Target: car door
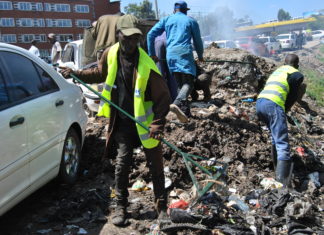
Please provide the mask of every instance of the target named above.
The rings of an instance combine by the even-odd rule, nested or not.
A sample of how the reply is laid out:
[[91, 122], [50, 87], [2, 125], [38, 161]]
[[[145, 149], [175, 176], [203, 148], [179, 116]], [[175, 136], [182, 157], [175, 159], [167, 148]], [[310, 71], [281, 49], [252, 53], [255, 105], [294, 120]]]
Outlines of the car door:
[[12, 53], [7, 53], [6, 58], [15, 62], [13, 63], [7, 62], [8, 74], [13, 81], [20, 81], [30, 95], [28, 98], [30, 100], [24, 104], [25, 113], [28, 135], [27, 134], [28, 147], [30, 154], [30, 180], [32, 184], [39, 179], [44, 180], [47, 176], [46, 174], [56, 167], [57, 167], [60, 161], [62, 143], [64, 140], [64, 112], [62, 112], [62, 107], [64, 107], [64, 100], [61, 96], [60, 91], [58, 86], [48, 73], [39, 64], [23, 55]]
[[19, 81], [14, 82], [9, 79], [5, 66], [2, 61], [6, 60], [10, 63], [15, 63], [9, 59], [5, 58], [4, 52], [0, 50], [0, 140], [0, 154], [0, 215], [14, 204], [13, 201], [17, 201], [28, 187], [30, 182], [29, 173], [29, 154], [27, 139], [27, 124], [24, 99], [26, 96], [26, 91]]

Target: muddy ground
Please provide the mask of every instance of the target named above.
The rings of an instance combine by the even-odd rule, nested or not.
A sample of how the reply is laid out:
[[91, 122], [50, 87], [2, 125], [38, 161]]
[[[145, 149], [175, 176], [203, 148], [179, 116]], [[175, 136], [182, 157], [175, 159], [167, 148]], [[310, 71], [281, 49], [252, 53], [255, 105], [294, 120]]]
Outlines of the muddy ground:
[[[205, 53], [205, 59], [211, 61], [202, 65], [203, 69], [212, 76], [212, 99], [209, 103], [197, 102], [192, 103], [192, 112], [193, 116], [188, 124], [180, 124], [171, 113], [168, 117], [168, 122], [165, 128], [165, 139], [185, 152], [209, 158], [215, 158], [218, 162], [211, 165], [215, 167], [207, 169], [227, 169], [209, 192], [216, 192], [212, 202], [202, 205], [209, 213], [212, 223], [207, 223], [205, 234], [323, 234], [324, 208], [323, 184], [324, 168], [324, 131], [323, 123], [324, 113], [323, 108], [317, 107], [314, 101], [306, 96], [300, 104], [296, 104], [288, 115], [291, 117], [289, 122], [291, 153], [295, 160], [293, 190], [289, 192], [264, 190], [260, 184], [265, 177], [274, 177], [273, 165], [270, 155], [271, 143], [268, 130], [255, 117], [255, 102], [250, 102], [245, 98], [253, 98], [259, 92], [267, 77], [280, 63], [272, 59], [259, 58], [239, 49], [224, 49], [208, 48]], [[130, 191], [129, 224], [121, 229], [113, 226], [110, 221], [110, 211], [114, 208], [113, 176], [113, 159], [111, 166], [108, 160], [102, 160], [105, 141], [105, 120], [97, 118], [90, 118], [83, 150], [83, 159], [81, 177], [74, 186], [63, 185], [55, 180], [38, 191], [0, 218], [0, 234], [148, 234], [152, 225], [158, 224], [154, 210], [152, 189], [139, 192]], [[195, 191], [181, 156], [164, 145], [165, 168], [166, 176], [173, 181], [167, 192], [183, 190], [188, 193], [187, 197], [194, 195]], [[150, 177], [141, 148], [134, 151], [134, 160], [129, 188], [137, 179], [142, 179], [149, 185]], [[310, 61], [309, 53], [319, 53], [318, 48], [298, 51], [303, 65], [315, 69], [320, 65], [316, 60]], [[248, 211], [244, 212], [238, 206], [228, 204], [228, 195], [235, 193], [248, 207]], [[177, 234], [202, 234], [201, 230], [196, 231], [185, 226], [180, 229], [170, 230]], [[205, 185], [209, 178], [193, 166], [194, 172], [200, 184]], [[244, 63], [219, 62], [219, 60], [239, 61]], [[319, 176], [318, 182], [311, 178], [315, 175]], [[207, 161], [199, 161], [202, 165], [207, 166]], [[297, 151], [300, 146], [305, 152]]]

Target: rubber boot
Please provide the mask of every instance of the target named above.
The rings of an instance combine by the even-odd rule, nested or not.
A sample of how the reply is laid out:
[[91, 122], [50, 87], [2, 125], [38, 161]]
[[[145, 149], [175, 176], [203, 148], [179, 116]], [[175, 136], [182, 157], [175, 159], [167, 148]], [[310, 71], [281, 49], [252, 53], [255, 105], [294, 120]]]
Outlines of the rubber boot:
[[276, 180], [283, 184], [284, 187], [290, 187], [290, 183], [293, 167], [293, 162], [290, 160], [285, 161], [281, 160], [278, 160], [277, 164], [276, 173]]
[[274, 145], [272, 145], [271, 152], [271, 156], [273, 161], [274, 171], [276, 169], [277, 163], [277, 153], [276, 146]]
[[112, 223], [116, 226], [121, 226], [125, 225], [126, 217], [126, 207], [123, 205], [117, 205], [117, 206], [112, 214]]
[[165, 199], [157, 199], [156, 201], [155, 208], [158, 213], [158, 218], [159, 220], [163, 220], [168, 218], [167, 211], [167, 203]]
[[193, 90], [191, 93], [192, 102], [193, 101], [197, 101], [199, 96], [199, 95], [196, 90]]
[[208, 87], [204, 89], [203, 88], [204, 97], [203, 101], [204, 99], [204, 102], [208, 102], [211, 98], [211, 95], [209, 87]]

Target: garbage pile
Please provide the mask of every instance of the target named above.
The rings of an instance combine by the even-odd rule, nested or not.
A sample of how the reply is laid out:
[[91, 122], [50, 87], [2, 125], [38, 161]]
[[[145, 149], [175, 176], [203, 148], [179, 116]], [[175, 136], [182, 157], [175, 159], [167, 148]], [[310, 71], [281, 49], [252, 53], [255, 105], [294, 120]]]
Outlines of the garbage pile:
[[[196, 202], [195, 195], [186, 200], [180, 194], [174, 202], [174, 191], [186, 189], [187, 194], [192, 195], [195, 190], [186, 171], [185, 167], [181, 162], [181, 157], [169, 150], [165, 150], [165, 157], [171, 159], [169, 165], [174, 189], [169, 196], [170, 203], [169, 215], [172, 223], [160, 224], [160, 230], [166, 232], [187, 230], [185, 234], [189, 231], [209, 231], [213, 234], [317, 234], [324, 233], [323, 227], [324, 187], [324, 167], [323, 114], [312, 105], [312, 101], [305, 97], [308, 103], [304, 101], [296, 105], [288, 115], [291, 152], [295, 162], [293, 189], [289, 191], [282, 188], [282, 184], [274, 180], [274, 173], [273, 164], [270, 156], [271, 138], [266, 127], [258, 121], [255, 115], [255, 99], [270, 73], [276, 68], [277, 64], [266, 59], [257, 57], [236, 49], [222, 49], [210, 48], [205, 52], [207, 64], [203, 65], [204, 70], [212, 76], [212, 99], [209, 103], [200, 102], [192, 103], [192, 109], [193, 117], [188, 125], [181, 125], [171, 116], [170, 121], [166, 127], [166, 136], [167, 140], [176, 144], [182, 151], [216, 160], [228, 164], [228, 168], [224, 177], [216, 181], [212, 189]], [[204, 185], [212, 180], [193, 166], [196, 171], [198, 180]], [[213, 168], [217, 169], [219, 165], [201, 161], [197, 161], [209, 170]]]
[[[292, 190], [286, 190], [274, 178], [273, 164], [270, 156], [271, 140], [267, 128], [257, 120], [255, 113], [255, 99], [270, 74], [279, 65], [275, 61], [258, 57], [238, 49], [219, 49], [211, 47], [205, 51], [206, 63], [200, 64], [204, 71], [212, 77], [211, 98], [210, 102], [204, 102], [200, 92], [198, 101], [191, 102], [192, 116], [189, 123], [183, 125], [170, 113], [165, 129], [165, 139], [184, 152], [204, 157], [195, 161], [212, 175], [208, 175], [193, 164], [190, 165], [200, 187], [198, 191], [191, 179], [182, 157], [166, 146], [163, 146], [165, 165], [166, 188], [168, 189], [168, 217], [163, 220], [156, 220], [156, 214], [154, 210], [152, 186], [145, 156], [140, 148], [134, 151], [134, 159], [130, 177], [129, 216], [130, 226], [119, 228], [112, 225], [109, 218], [109, 211], [113, 209], [115, 197], [113, 187], [114, 163], [102, 158], [104, 151], [107, 120], [99, 118], [90, 118], [84, 146], [81, 178], [73, 188], [66, 186], [56, 187], [42, 199], [37, 200], [38, 209], [32, 216], [28, 213], [28, 225], [17, 231], [21, 234], [144, 234], [158, 235], [166, 233], [185, 234], [264, 234], [287, 234], [291, 235], [304, 234], [324, 234], [324, 195], [324, 134], [323, 123], [324, 113], [306, 96], [300, 104], [296, 104], [288, 114], [291, 153], [295, 163]], [[200, 191], [210, 183], [211, 187], [203, 196]]]

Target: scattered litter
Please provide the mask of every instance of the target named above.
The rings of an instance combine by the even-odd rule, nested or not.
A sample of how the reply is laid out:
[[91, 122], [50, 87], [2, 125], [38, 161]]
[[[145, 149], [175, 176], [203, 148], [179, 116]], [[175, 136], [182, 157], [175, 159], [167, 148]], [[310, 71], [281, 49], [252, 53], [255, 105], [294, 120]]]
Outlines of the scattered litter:
[[279, 182], [272, 178], [264, 178], [260, 183], [263, 187], [265, 190], [272, 189], [278, 189], [283, 187], [283, 184]]
[[150, 227], [150, 232], [145, 235], [158, 235], [162, 234], [160, 232], [160, 226], [157, 224], [152, 224]]
[[285, 214], [295, 219], [299, 219], [303, 218], [314, 219], [314, 206], [310, 203], [297, 198], [292, 202], [288, 203], [285, 209]]
[[165, 178], [165, 187], [166, 189], [170, 187], [172, 184], [172, 180], [170, 178], [166, 177]]
[[78, 229], [79, 227], [80, 226], [72, 225], [67, 225], [66, 228], [69, 229]]
[[321, 184], [319, 180], [319, 172], [314, 172], [309, 174], [308, 173], [308, 177], [315, 185], [315, 186], [319, 188], [320, 186], [321, 188]]
[[52, 229], [44, 229], [36, 231], [37, 234], [44, 234], [45, 235], [50, 233], [51, 231], [52, 233]]
[[79, 230], [77, 234], [82, 234], [80, 235], [84, 234], [88, 234], [88, 233], [85, 229], [81, 228], [79, 228]]
[[149, 188], [150, 187], [146, 187], [146, 184], [144, 180], [138, 180], [132, 185], [131, 190], [134, 191], [139, 191], [137, 192], [148, 190]]
[[297, 147], [296, 150], [299, 156], [301, 157], [305, 157], [305, 149], [302, 147]]
[[134, 204], [139, 202], [143, 199], [139, 197], [137, 198], [135, 198], [131, 200], [131, 203], [135, 203]]
[[189, 205], [190, 204], [183, 200], [179, 200], [169, 205], [169, 208], [177, 208], [182, 209], [184, 210], [188, 208]]
[[251, 103], [255, 101], [253, 98], [246, 98], [248, 99], [243, 99], [240, 101], [244, 102]]
[[228, 199], [229, 203], [228, 205], [236, 209], [242, 210], [244, 212], [248, 212], [249, 210], [249, 206], [242, 201], [242, 200], [237, 197], [239, 196], [234, 195], [230, 195]]

